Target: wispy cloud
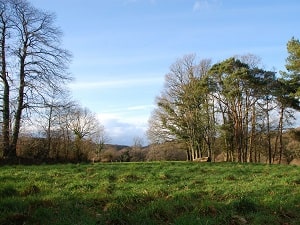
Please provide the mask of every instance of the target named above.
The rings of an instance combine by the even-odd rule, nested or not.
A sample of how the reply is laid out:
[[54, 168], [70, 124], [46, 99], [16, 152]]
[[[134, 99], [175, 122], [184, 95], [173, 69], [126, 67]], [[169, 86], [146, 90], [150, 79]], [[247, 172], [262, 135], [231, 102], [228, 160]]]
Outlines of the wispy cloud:
[[202, 6], [200, 1], [196, 1], [194, 4], [193, 9], [193, 11], [197, 11], [200, 10], [200, 9]]
[[77, 89], [88, 89], [109, 88], [127, 88], [131, 87], [140, 86], [139, 87], [147, 85], [160, 84], [163, 82], [163, 78], [150, 76], [147, 78], [139, 78], [119, 79], [107, 80], [92, 82], [94, 81], [88, 82], [75, 82], [70, 84], [69, 86], [72, 90]]
[[98, 117], [102, 125], [103, 123], [104, 127], [107, 127], [113, 128], [116, 127], [123, 127], [125, 131], [129, 127], [133, 127], [136, 129], [144, 129], [147, 124], [148, 119], [149, 119], [147, 114], [141, 114], [139, 115], [138, 113], [134, 114], [124, 113], [100, 113], [99, 112]]
[[125, 113], [131, 113], [134, 111], [141, 111], [148, 110], [146, 111], [153, 109], [155, 105], [153, 104], [147, 104], [143, 105], [134, 105], [122, 107], [115, 106], [108, 109], [102, 111], [101, 114], [109, 116], [106, 118], [125, 118], [123, 117]]
[[193, 6], [193, 10], [194, 12], [197, 11], [210, 10], [215, 9], [220, 7], [222, 3], [222, 0], [198, 0], [197, 2], [196, 0]]
[[149, 109], [149, 108], [153, 108], [155, 106], [153, 105], [140, 105], [136, 106], [131, 106], [126, 109], [130, 111], [142, 110]]

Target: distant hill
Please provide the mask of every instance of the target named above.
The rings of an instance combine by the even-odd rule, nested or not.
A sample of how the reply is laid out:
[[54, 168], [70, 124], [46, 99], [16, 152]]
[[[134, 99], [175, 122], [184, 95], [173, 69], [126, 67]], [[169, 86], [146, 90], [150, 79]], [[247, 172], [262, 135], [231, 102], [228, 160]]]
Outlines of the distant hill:
[[126, 145], [111, 144], [110, 144], [105, 144], [105, 149], [112, 148], [118, 151], [126, 148], [127, 148], [131, 147]]

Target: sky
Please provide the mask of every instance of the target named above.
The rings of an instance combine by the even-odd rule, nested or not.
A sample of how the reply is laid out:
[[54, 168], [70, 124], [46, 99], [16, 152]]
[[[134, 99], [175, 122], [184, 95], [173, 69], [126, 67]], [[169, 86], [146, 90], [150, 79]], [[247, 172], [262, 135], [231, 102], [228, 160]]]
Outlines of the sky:
[[264, 69], [273, 70], [285, 70], [285, 60], [287, 56], [286, 44], [293, 37], [300, 39], [299, 23], [300, 19], [300, 0], [295, 0], [29, 0], [35, 7], [56, 14], [55, 24], [63, 31], [63, 47], [69, 50], [73, 56], [69, 71], [74, 78], [73, 82], [69, 85], [73, 98], [85, 107], [96, 113], [105, 130], [109, 144], [133, 145], [135, 138], [143, 139], [147, 145], [146, 133], [149, 118], [155, 106], [155, 99], [163, 89], [165, 76], [169, 71], [170, 66], [178, 59], [187, 54], [196, 54], [198, 60], [209, 59], [216, 63], [235, 55], [252, 54], [261, 57]]

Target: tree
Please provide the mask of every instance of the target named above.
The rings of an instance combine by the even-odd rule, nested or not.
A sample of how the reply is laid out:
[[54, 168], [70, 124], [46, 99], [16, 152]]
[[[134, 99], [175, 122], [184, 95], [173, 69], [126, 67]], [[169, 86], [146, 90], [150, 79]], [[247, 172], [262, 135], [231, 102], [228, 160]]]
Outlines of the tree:
[[1, 74], [0, 79], [1, 77], [2, 91], [2, 96], [1, 96], [3, 104], [2, 105], [2, 132], [3, 154], [6, 155], [9, 153], [9, 141], [10, 131], [9, 127], [10, 123], [10, 110], [9, 105], [10, 101], [9, 96], [9, 79], [7, 69], [7, 64], [6, 59], [7, 51], [6, 53], [7, 47], [6, 40], [8, 37], [8, 31], [7, 31], [10, 27], [9, 17], [7, 15], [7, 5], [6, 3], [1, 1], [0, 4], [1, 4], [0, 19], [1, 26], [0, 30], [1, 34], [0, 38], [1, 38], [0, 42], [1, 46]]
[[92, 138], [94, 143], [96, 144], [96, 150], [95, 148], [96, 157], [99, 158], [100, 154], [103, 150], [105, 146], [105, 143], [110, 140], [110, 139], [106, 133], [103, 125], [99, 124], [99, 126], [96, 131]]
[[[239, 57], [242, 59], [234, 58], [230, 58], [223, 61], [212, 66], [210, 73], [210, 84], [212, 87], [212, 94], [216, 100], [217, 111], [221, 113], [220, 134], [222, 135], [226, 149], [227, 155], [227, 161], [236, 160], [240, 162], [246, 162], [252, 158], [252, 151], [254, 142], [257, 119], [257, 106], [260, 105], [263, 107], [268, 106], [265, 110], [267, 121], [267, 127], [269, 128], [270, 120], [269, 121], [270, 110], [272, 110], [271, 101], [273, 86], [275, 75], [275, 73], [270, 71], [265, 71], [256, 67], [258, 61], [253, 55], [247, 55], [249, 56]], [[270, 129], [266, 129], [268, 130], [269, 144], [269, 153], [271, 152], [270, 133]]]
[[[245, 155], [244, 161], [248, 161], [252, 162], [254, 161], [253, 156], [257, 155], [255, 144], [255, 140], [257, 136], [257, 112], [256, 103], [260, 96], [256, 94], [257, 86], [259, 86], [259, 82], [256, 78], [257, 75], [263, 73], [263, 70], [258, 69], [261, 65], [261, 58], [255, 55], [251, 54], [247, 54], [236, 57], [243, 63], [248, 64], [251, 74], [248, 81], [246, 79], [247, 86], [245, 90], [245, 118], [244, 129], [245, 139], [244, 137], [245, 143], [245, 152], [244, 157]], [[253, 75], [254, 79], [250, 77]]]
[[204, 152], [204, 140], [208, 140], [207, 137], [206, 127], [208, 123], [204, 122], [205, 107], [204, 106], [207, 102], [205, 91], [207, 90], [203, 84], [200, 81], [205, 75], [210, 65], [210, 60], [204, 60], [197, 64], [195, 62], [195, 55], [187, 55], [182, 58], [177, 60], [170, 68], [170, 73], [167, 74], [165, 78], [165, 88], [157, 99], [157, 106], [150, 120], [148, 135], [152, 135], [151, 138], [154, 139], [156, 133], [156, 140], [161, 141], [161, 137], [169, 141], [176, 139], [185, 143], [187, 147], [187, 159], [192, 160], [202, 156]]
[[65, 102], [64, 107], [59, 109], [57, 116], [58, 123], [58, 127], [56, 132], [58, 137], [59, 145], [60, 147], [56, 149], [55, 157], [57, 159], [62, 156], [65, 160], [67, 160], [69, 155], [69, 152], [72, 150], [73, 134], [72, 130], [70, 128], [70, 124], [72, 120], [72, 116], [75, 108], [79, 105], [74, 102], [70, 101], [66, 101], [68, 102]]
[[286, 63], [286, 68], [289, 72], [281, 72], [282, 77], [286, 80], [285, 81], [289, 83], [290, 93], [291, 97], [296, 97], [298, 100], [300, 96], [300, 43], [298, 39], [292, 38], [287, 44], [288, 58], [287, 56]]
[[284, 145], [283, 147], [283, 135], [284, 125], [285, 123], [289, 123], [290, 125], [291, 119], [295, 118], [294, 117], [294, 109], [300, 110], [299, 101], [299, 100], [291, 96], [291, 85], [289, 85], [289, 81], [286, 80], [282, 78], [278, 78], [276, 82], [274, 89], [274, 95], [276, 99], [277, 103], [278, 113], [279, 117], [278, 122], [277, 134], [276, 136], [273, 157], [273, 161], [275, 161], [276, 155], [278, 152], [278, 140], [279, 142], [279, 163], [281, 163]]
[[[286, 68], [290, 73], [290, 78], [295, 78], [295, 82], [299, 82], [300, 70], [300, 60], [299, 62], [300, 56], [300, 43], [298, 39], [296, 39], [293, 37], [287, 44], [287, 50], [289, 55], [288, 56], [286, 60], [287, 64], [286, 63]], [[299, 89], [299, 84], [298, 87]]]
[[74, 136], [75, 149], [75, 153], [76, 159], [77, 161], [82, 159], [82, 148], [83, 140], [93, 140], [94, 136], [99, 134], [99, 133], [102, 128], [95, 114], [90, 111], [86, 108], [75, 107], [72, 112], [69, 123], [68, 124], [69, 129], [71, 130]]
[[[0, 23], [1, 63], [1, 83], [3, 87], [2, 94], [2, 111], [3, 123], [2, 130], [4, 157], [9, 157], [13, 158], [17, 156], [16, 148], [23, 116], [24, 110], [29, 110], [44, 105], [44, 97], [55, 90], [58, 95], [64, 84], [71, 79], [66, 72], [70, 59], [70, 53], [66, 50], [61, 48], [61, 33], [59, 29], [54, 26], [54, 15], [39, 10], [35, 8], [26, 0], [0, 0]], [[14, 106], [14, 110], [11, 110], [10, 106]], [[12, 130], [10, 130], [10, 123], [12, 123]]]
[[166, 113], [158, 108], [154, 109], [148, 121], [148, 128], [146, 133], [149, 141], [154, 144], [160, 144], [165, 142], [174, 140], [174, 135], [172, 135], [168, 129], [164, 128], [163, 122], [164, 118], [168, 115], [163, 115], [166, 114]]
[[157, 107], [154, 111], [149, 121], [148, 135], [152, 142], [160, 144], [169, 141], [178, 141], [186, 144], [188, 161], [206, 154], [211, 157], [217, 144], [223, 142], [223, 148], [226, 152], [227, 161], [252, 162], [260, 162], [263, 155], [267, 162], [272, 163], [279, 153], [279, 163], [284, 149], [283, 135], [284, 123], [294, 116], [291, 109], [300, 110], [298, 90], [300, 85], [299, 71], [297, 66], [299, 61], [297, 57], [299, 41], [292, 40], [288, 45], [288, 49], [292, 52], [287, 61], [289, 73], [284, 74], [283, 78], [276, 78], [276, 71], [268, 71], [260, 68], [260, 59], [252, 54], [230, 58], [211, 66], [208, 60], [196, 64], [194, 55], [185, 56], [174, 63], [170, 68], [170, 73], [166, 74], [164, 90], [157, 99]]
[[216, 64], [211, 68], [210, 73], [213, 74], [213, 77], [217, 76], [222, 83], [218, 84], [220, 95], [216, 98], [220, 102], [219, 104], [224, 105], [221, 107], [227, 110], [226, 120], [224, 116], [224, 119], [231, 124], [227, 124], [232, 128], [228, 131], [233, 133], [233, 139], [231, 139], [231, 146], [235, 146], [238, 159], [240, 162], [245, 160], [245, 154], [244, 137], [245, 139], [244, 130], [244, 119], [246, 115], [243, 113], [247, 112], [246, 99], [247, 94], [246, 91], [246, 81], [249, 75], [249, 66], [234, 58], [230, 58], [218, 64]]
[[44, 107], [40, 108], [34, 112], [36, 113], [30, 115], [35, 118], [35, 126], [37, 130], [41, 132], [40, 136], [45, 137], [46, 145], [47, 146], [43, 154], [40, 158], [54, 158], [58, 159], [60, 151], [60, 142], [62, 142], [63, 137], [63, 133], [61, 121], [61, 116], [70, 108], [75, 106], [76, 104], [70, 100], [69, 94], [70, 93], [66, 92], [59, 95], [55, 93], [45, 99]]
[[132, 149], [140, 149], [138, 150], [142, 149], [143, 145], [143, 141], [144, 142], [142, 137], [138, 136], [134, 136], [136, 137], [133, 137], [133, 142]]
[[279, 140], [279, 164], [281, 161], [283, 150], [283, 131], [284, 127], [283, 125], [284, 115], [287, 119], [294, 118], [293, 111], [288, 109], [293, 109], [299, 111], [300, 109], [300, 98], [299, 100], [300, 94], [300, 43], [298, 39], [292, 38], [287, 44], [288, 56], [286, 60], [287, 64], [286, 65], [287, 72], [280, 71], [282, 77], [278, 79], [276, 83], [276, 89], [274, 90], [274, 94], [276, 97], [278, 103], [279, 113], [279, 120], [277, 136], [276, 135], [275, 150], [273, 159], [275, 159], [277, 148], [278, 138]]

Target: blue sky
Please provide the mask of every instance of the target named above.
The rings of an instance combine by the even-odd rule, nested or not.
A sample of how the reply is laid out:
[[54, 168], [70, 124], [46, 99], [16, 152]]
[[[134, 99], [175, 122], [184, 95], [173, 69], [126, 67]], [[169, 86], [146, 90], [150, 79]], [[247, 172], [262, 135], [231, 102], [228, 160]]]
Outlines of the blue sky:
[[155, 103], [155, 97], [159, 95], [163, 87], [165, 74], [168, 73], [170, 65], [178, 58], [191, 53], [196, 54], [198, 59], [210, 58], [215, 63], [232, 56], [250, 53], [261, 57], [265, 69], [284, 70], [286, 51], [286, 44], [291, 37], [300, 38], [299, 20], [300, 0], [171, 0], [29, 0], [35, 7], [55, 13], [57, 17], [56, 24], [64, 32], [63, 41], [64, 47], [73, 53], [73, 60], [69, 70], [75, 79], [70, 87], [74, 98], [84, 107], [88, 108], [99, 115], [100, 122], [104, 125], [110, 143], [132, 145], [135, 137], [144, 138], [148, 120]]

